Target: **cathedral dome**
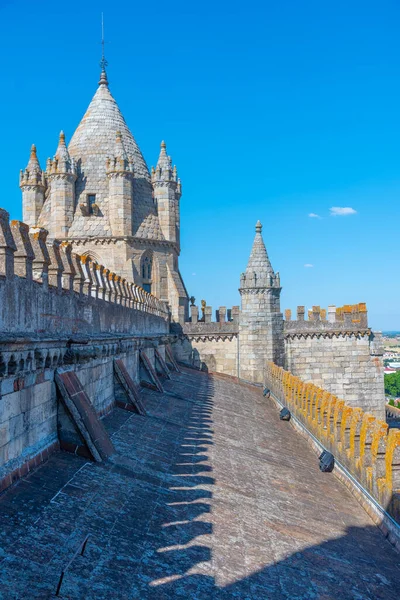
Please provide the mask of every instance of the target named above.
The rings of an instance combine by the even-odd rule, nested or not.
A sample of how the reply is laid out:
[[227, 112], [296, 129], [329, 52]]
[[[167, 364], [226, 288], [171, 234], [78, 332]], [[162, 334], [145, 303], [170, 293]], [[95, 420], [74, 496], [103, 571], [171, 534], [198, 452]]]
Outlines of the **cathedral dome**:
[[[109, 187], [106, 172], [106, 160], [114, 155], [117, 130], [121, 133], [122, 141], [127, 156], [132, 160], [134, 169], [134, 205], [132, 229], [132, 235], [139, 237], [153, 239], [163, 239], [152, 195], [150, 175], [142, 154], [115, 100], [109, 90], [105, 73], [103, 71], [99, 86], [86, 112], [72, 137], [68, 149], [77, 166], [78, 178], [76, 184], [76, 203], [77, 209], [73, 224], [69, 232], [69, 237], [92, 236], [111, 236], [111, 230], [109, 220], [108, 191]], [[85, 204], [87, 194], [94, 194], [100, 210], [100, 215], [89, 219], [79, 215], [79, 204]]]

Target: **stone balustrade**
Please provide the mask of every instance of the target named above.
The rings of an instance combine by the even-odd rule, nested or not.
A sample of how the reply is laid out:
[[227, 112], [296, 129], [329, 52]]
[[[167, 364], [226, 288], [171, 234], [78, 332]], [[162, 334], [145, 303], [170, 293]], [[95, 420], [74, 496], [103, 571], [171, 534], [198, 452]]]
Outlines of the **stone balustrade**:
[[329, 450], [350, 473], [396, 521], [400, 524], [400, 429], [389, 429], [387, 424], [360, 408], [348, 406], [343, 400], [311, 383], [306, 383], [282, 368], [268, 362], [265, 374], [265, 383], [280, 403], [284, 404], [302, 424], [323, 446]]

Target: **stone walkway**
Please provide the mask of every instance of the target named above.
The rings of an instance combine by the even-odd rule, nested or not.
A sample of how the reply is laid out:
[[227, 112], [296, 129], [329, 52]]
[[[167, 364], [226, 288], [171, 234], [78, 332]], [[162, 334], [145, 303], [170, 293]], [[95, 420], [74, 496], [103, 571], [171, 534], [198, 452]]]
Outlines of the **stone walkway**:
[[85, 557], [78, 556], [64, 578], [61, 599], [196, 599], [229, 598], [262, 600], [299, 599], [342, 600], [393, 599], [400, 594], [400, 558], [348, 491], [332, 475], [319, 472], [317, 457], [288, 423], [279, 421], [277, 408], [257, 390], [205, 374], [186, 371], [165, 382], [166, 394], [144, 390], [144, 400], [149, 416], [143, 417], [117, 409], [104, 421], [118, 453], [106, 464], [97, 464], [60, 452], [0, 498], [0, 599], [53, 599], [60, 571], [86, 535], [90, 534]]

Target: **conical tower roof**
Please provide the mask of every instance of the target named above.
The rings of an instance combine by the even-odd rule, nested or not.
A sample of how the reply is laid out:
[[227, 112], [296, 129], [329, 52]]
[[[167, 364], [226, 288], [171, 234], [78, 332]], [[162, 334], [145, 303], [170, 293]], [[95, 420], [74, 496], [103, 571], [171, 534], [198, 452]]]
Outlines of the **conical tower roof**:
[[65, 141], [65, 135], [63, 131], [61, 131], [59, 137], [59, 141], [55, 156], [58, 160], [62, 160], [66, 162], [70, 162], [70, 157]]
[[165, 140], [161, 142], [160, 152], [157, 164], [157, 168], [161, 168], [163, 170], [171, 170], [172, 172], [172, 166], [171, 157], [168, 156], [166, 150], [166, 145]]
[[123, 140], [125, 151], [134, 161], [136, 174], [150, 180], [149, 172], [141, 152], [119, 108], [108, 87], [104, 82], [100, 84], [86, 112], [71, 139], [69, 146], [70, 155], [77, 160], [81, 159], [84, 166], [89, 170], [91, 165], [96, 166], [100, 161], [104, 165], [106, 158], [114, 155], [116, 134], [119, 131]]
[[[116, 133], [120, 131], [126, 153], [133, 163], [134, 173], [134, 191], [135, 205], [132, 235], [143, 238], [154, 239], [164, 239], [162, 234], [152, 196], [150, 175], [142, 154], [119, 108], [108, 87], [107, 78], [103, 70], [98, 88], [71, 140], [68, 148], [70, 155], [75, 161], [78, 172], [76, 187], [77, 204], [84, 203], [87, 194], [96, 194], [96, 202], [100, 207], [103, 217], [95, 217], [90, 225], [90, 235], [97, 236], [112, 235], [108, 217], [109, 212], [108, 201], [108, 182], [106, 172], [106, 158], [114, 156]], [[88, 221], [83, 217], [76, 216], [69, 232], [70, 237], [78, 237], [84, 234], [84, 228]]]
[[269, 276], [274, 275], [274, 272], [268, 256], [262, 235], [262, 225], [259, 220], [256, 225], [256, 234], [254, 240], [252, 249], [246, 270], [246, 275], [250, 275], [255, 273], [258, 279], [264, 278], [268, 275]]
[[37, 155], [37, 152], [35, 144], [32, 144], [30, 154], [30, 156], [26, 169], [30, 174], [31, 176], [34, 174], [41, 174], [41, 169]]

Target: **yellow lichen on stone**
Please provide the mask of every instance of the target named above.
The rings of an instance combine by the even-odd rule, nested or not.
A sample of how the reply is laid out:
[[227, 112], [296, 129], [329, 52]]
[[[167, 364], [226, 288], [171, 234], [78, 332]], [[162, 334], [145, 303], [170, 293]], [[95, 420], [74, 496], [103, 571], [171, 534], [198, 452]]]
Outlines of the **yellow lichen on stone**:
[[368, 433], [376, 420], [374, 416], [368, 413], [364, 413], [362, 420], [362, 424], [360, 430], [360, 447], [359, 456], [356, 460], [356, 468], [362, 469], [364, 463], [366, 442]]

